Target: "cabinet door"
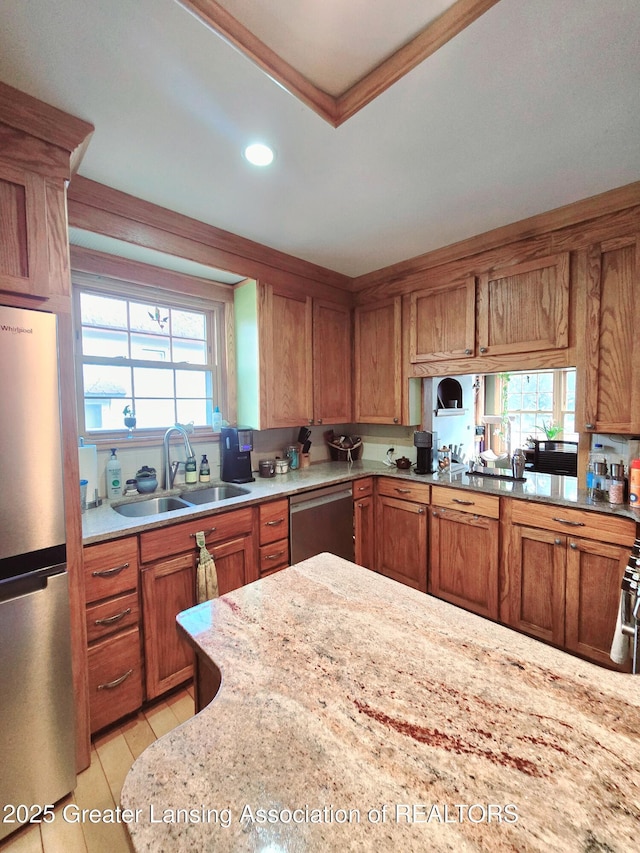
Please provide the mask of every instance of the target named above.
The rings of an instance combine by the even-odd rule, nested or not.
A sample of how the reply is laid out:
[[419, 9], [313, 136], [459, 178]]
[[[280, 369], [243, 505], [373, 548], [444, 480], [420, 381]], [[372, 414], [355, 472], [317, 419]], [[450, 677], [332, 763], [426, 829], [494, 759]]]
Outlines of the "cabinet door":
[[442, 287], [412, 292], [411, 297], [410, 330], [410, 359], [411, 363], [446, 360], [453, 358], [474, 356], [475, 350], [475, 277], [470, 277], [464, 281]]
[[261, 366], [261, 383], [264, 389], [267, 403], [266, 422], [264, 426], [269, 428], [297, 426], [311, 422], [313, 418], [312, 387], [312, 301], [310, 297], [302, 297], [279, 292], [267, 284], [262, 291], [261, 333], [260, 342], [262, 359]]
[[354, 500], [354, 527], [355, 563], [370, 569], [375, 569], [374, 524], [374, 499], [371, 494]]
[[357, 422], [394, 424], [402, 421], [402, 352], [401, 325], [402, 303], [400, 296], [355, 309], [355, 346], [355, 418]]
[[598, 663], [613, 666], [609, 655], [617, 618], [620, 596], [620, 585], [629, 554], [629, 548], [571, 537], [568, 543], [566, 589], [566, 647]]
[[569, 256], [567, 252], [483, 274], [479, 277], [477, 310], [479, 355], [492, 355], [529, 352], [543, 350], [565, 349], [568, 345], [569, 272]]
[[0, 290], [32, 296], [46, 296], [48, 292], [48, 263], [47, 250], [48, 242], [45, 181], [44, 177], [0, 163]]
[[640, 432], [640, 388], [637, 379], [637, 360], [640, 355], [640, 344], [638, 330], [640, 322], [640, 239], [631, 237], [590, 247], [587, 266], [586, 331], [579, 339], [584, 347], [584, 381], [578, 388], [576, 422], [586, 430], [627, 434]]
[[434, 506], [431, 515], [429, 592], [452, 603], [491, 619], [498, 619], [498, 554], [499, 522], [495, 519]]
[[422, 504], [378, 495], [376, 503], [376, 541], [377, 547], [376, 568], [379, 573], [423, 592], [427, 592], [427, 522], [426, 507]]
[[313, 304], [313, 377], [314, 419], [316, 423], [343, 423], [351, 421], [352, 362], [351, 347], [351, 310], [346, 306], [315, 300]]
[[257, 546], [255, 537], [251, 534], [241, 536], [208, 548], [215, 561], [218, 579], [219, 594], [223, 595], [236, 589], [258, 578], [257, 555]]
[[565, 569], [566, 536], [554, 532], [515, 525], [511, 530], [513, 564], [509, 567], [510, 611], [509, 625], [519, 630], [558, 645], [564, 645]]
[[178, 632], [175, 615], [195, 604], [195, 565], [196, 549], [192, 552], [162, 561], [144, 568], [142, 572], [142, 582], [145, 660], [146, 664], [146, 699], [154, 698], [192, 677], [193, 673], [193, 651], [185, 639]]

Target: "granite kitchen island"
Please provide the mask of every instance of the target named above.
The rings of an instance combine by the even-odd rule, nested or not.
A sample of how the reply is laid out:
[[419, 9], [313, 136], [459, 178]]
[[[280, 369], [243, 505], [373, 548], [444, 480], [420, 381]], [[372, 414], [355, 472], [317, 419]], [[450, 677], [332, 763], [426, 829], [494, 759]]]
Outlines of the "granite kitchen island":
[[640, 677], [605, 670], [333, 556], [325, 553], [179, 615], [179, 624], [199, 654], [219, 668], [222, 681], [217, 697], [199, 714], [149, 747], [133, 765], [122, 792], [122, 805], [130, 811], [127, 822], [136, 851], [466, 851], [632, 851], [640, 844]]

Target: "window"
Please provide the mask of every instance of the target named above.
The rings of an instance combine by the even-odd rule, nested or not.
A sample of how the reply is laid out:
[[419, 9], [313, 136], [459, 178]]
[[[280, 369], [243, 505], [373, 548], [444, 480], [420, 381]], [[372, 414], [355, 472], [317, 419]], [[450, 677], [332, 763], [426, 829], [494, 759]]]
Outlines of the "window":
[[77, 377], [80, 398], [79, 417], [81, 432], [107, 434], [119, 431], [126, 432], [125, 411], [135, 413], [136, 430], [164, 429], [177, 422], [211, 427], [214, 407], [221, 404], [222, 384], [220, 330], [223, 305], [183, 295], [160, 291], [153, 288], [74, 275], [74, 304], [76, 329]]
[[[529, 436], [544, 440], [546, 428], [548, 437], [574, 441], [579, 437], [575, 432], [575, 368], [557, 370], [518, 372], [500, 375], [505, 408], [511, 424], [511, 448], [522, 447]], [[555, 427], [558, 435], [552, 434]]]

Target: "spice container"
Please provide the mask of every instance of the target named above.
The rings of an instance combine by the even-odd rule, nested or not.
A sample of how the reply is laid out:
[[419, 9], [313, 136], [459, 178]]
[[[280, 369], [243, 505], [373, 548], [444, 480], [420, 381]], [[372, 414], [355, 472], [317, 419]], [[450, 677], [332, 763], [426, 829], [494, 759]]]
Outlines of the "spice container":
[[259, 476], [265, 478], [269, 478], [275, 476], [276, 470], [276, 465], [275, 460], [270, 459], [266, 460], [261, 460], [259, 463]]
[[619, 464], [611, 464], [610, 469], [609, 496], [609, 503], [613, 505], [620, 505], [624, 503], [625, 499], [625, 489], [626, 483], [624, 473], [624, 466], [622, 462]]
[[281, 458], [277, 457], [275, 461], [275, 469], [277, 474], [286, 474], [289, 469], [289, 465], [290, 461], [288, 457]]
[[631, 462], [629, 476], [629, 501], [632, 507], [636, 509], [640, 509], [640, 459], [635, 459]]

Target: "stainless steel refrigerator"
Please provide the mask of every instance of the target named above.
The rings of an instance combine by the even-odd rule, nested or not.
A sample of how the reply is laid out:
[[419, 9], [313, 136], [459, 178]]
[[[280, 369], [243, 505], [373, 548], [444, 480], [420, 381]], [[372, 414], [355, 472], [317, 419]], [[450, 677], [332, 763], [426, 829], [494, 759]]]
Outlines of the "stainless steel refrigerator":
[[[56, 316], [46, 313], [0, 306], [0, 805], [4, 810], [0, 818], [0, 840], [36, 815], [37, 809], [52, 805], [75, 788], [74, 710], [66, 555]], [[80, 500], [74, 493], [67, 500]]]

